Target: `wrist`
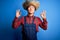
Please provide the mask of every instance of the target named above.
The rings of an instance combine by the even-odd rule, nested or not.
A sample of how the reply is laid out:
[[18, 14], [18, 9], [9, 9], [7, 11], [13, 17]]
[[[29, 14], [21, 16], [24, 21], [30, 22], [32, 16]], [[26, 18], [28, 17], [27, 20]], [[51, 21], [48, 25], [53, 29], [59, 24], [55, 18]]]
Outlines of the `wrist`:
[[45, 18], [41, 18], [44, 19], [46, 20], [46, 17], [43, 17]]

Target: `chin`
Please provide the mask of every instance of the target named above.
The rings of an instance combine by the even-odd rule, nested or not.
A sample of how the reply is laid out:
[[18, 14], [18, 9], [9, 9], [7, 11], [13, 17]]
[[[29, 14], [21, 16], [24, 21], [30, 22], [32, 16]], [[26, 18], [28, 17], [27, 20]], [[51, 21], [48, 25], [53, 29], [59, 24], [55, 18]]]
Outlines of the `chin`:
[[28, 13], [33, 14], [35, 12], [30, 12]]

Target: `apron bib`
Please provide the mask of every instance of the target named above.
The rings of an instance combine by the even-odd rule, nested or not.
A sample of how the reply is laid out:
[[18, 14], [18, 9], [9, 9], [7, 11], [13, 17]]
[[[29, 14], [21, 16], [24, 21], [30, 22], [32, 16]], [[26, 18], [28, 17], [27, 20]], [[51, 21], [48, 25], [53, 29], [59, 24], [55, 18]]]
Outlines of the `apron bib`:
[[34, 23], [35, 16], [31, 24], [28, 24], [26, 21], [26, 15], [24, 18], [24, 25], [23, 29], [24, 31], [22, 33], [23, 37], [22, 35], [23, 39], [24, 40], [37, 40], [37, 37], [36, 26]]

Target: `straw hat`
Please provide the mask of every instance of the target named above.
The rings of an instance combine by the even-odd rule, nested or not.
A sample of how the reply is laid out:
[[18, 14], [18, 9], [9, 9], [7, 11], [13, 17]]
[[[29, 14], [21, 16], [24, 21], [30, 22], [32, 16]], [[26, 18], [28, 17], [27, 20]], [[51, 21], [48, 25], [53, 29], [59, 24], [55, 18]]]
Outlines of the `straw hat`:
[[27, 0], [23, 3], [23, 7], [26, 11], [28, 7], [28, 6], [33, 5], [36, 9], [37, 10], [38, 9], [40, 4], [39, 1], [35, 0]]

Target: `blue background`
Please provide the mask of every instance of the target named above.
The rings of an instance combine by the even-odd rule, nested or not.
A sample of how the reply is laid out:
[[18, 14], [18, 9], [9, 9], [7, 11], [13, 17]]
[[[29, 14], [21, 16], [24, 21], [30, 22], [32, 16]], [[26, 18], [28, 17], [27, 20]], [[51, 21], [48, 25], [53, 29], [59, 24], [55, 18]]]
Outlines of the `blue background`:
[[[20, 27], [17, 29], [16, 30], [12, 28], [12, 22], [14, 19], [16, 12], [16, 10], [20, 9], [21, 11], [21, 15], [23, 16], [27, 15], [27, 11], [23, 9], [22, 2], [23, 4], [24, 0], [0, 0], [0, 40], [21, 40], [22, 36], [21, 38], [22, 34], [21, 36], [21, 27]], [[47, 16], [46, 14], [47, 18], [48, 24], [48, 29], [46, 30], [44, 30], [39, 27], [39, 32], [37, 34], [38, 40], [60, 40], [60, 0], [39, 0], [40, 2], [40, 6], [38, 10], [36, 11], [34, 15], [40, 17], [40, 12], [41, 14], [42, 10], [46, 10]]]

